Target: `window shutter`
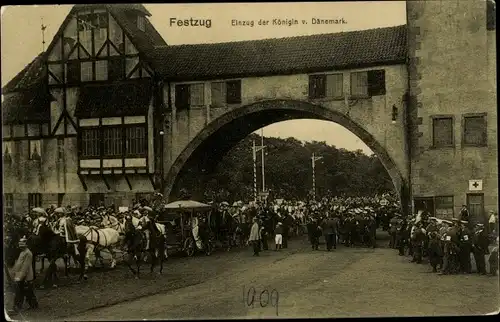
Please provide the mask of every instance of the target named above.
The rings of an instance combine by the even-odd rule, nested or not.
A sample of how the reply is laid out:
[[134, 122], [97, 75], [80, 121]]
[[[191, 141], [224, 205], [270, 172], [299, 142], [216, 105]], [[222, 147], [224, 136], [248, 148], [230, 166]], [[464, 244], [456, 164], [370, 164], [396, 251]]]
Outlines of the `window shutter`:
[[326, 91], [327, 91], [326, 95], [327, 97], [331, 97], [338, 98], [343, 96], [343, 75], [341, 74], [331, 74], [326, 76]]
[[375, 96], [384, 95], [386, 94], [385, 77], [385, 70], [370, 70], [372, 71], [368, 71], [368, 92], [369, 96]]
[[470, 117], [464, 117], [464, 144], [480, 145], [484, 145], [486, 142], [486, 129], [485, 118], [482, 116], [474, 116]]
[[237, 104], [241, 103], [241, 80], [237, 80], [233, 81], [228, 81], [226, 84], [227, 88], [226, 95], [226, 102], [229, 104]]
[[211, 83], [211, 105], [215, 107], [219, 107], [225, 105], [226, 99], [225, 101], [226, 96], [225, 83], [223, 82], [213, 82], [215, 83]]

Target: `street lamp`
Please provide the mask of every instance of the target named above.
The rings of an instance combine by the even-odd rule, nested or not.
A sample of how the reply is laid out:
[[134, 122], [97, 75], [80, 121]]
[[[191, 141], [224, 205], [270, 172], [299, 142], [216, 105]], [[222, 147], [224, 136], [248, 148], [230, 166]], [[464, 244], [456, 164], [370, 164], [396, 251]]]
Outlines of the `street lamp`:
[[311, 158], [312, 162], [312, 176], [313, 200], [315, 200], [316, 194], [315, 176], [315, 162], [323, 158], [324, 157], [319, 156], [315, 156], [315, 153], [313, 153]]

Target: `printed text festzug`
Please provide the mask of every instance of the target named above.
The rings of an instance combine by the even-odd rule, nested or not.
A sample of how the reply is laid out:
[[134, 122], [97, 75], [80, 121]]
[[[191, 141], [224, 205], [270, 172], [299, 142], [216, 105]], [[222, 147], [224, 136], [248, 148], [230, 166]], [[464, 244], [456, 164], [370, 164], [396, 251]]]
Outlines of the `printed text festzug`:
[[202, 27], [211, 28], [212, 24], [212, 23], [211, 19], [202, 19], [192, 18], [192, 17], [188, 19], [180, 19], [172, 17], [171, 19], [170, 17], [170, 26], [185, 27]]

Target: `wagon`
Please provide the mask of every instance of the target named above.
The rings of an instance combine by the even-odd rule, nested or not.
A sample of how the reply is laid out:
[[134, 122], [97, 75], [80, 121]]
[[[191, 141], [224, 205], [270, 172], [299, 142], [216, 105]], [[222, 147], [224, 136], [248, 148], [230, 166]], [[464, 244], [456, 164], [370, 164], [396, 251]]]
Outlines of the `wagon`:
[[[157, 222], [165, 225], [167, 238], [166, 245], [168, 250], [174, 252], [183, 252], [190, 257], [194, 255], [198, 249], [192, 227], [193, 221], [207, 216], [212, 210], [212, 206], [191, 200], [182, 200], [167, 204], [161, 208], [158, 212]], [[210, 255], [214, 248], [214, 242], [209, 231], [209, 236], [207, 241], [202, 250], [206, 255]]]

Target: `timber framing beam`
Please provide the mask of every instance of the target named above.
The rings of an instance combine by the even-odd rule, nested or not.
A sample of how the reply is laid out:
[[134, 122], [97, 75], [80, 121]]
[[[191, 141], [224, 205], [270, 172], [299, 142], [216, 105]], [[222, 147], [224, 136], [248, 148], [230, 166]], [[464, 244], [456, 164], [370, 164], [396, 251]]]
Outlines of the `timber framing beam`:
[[131, 184], [127, 175], [124, 175], [124, 177], [127, 183], [130, 190], [131, 190], [132, 192], [133, 188]]
[[101, 175], [102, 178], [108, 190], [111, 190], [111, 188], [105, 176], [103, 175]]
[[78, 176], [80, 180], [85, 191], [88, 191], [88, 188], [85, 182], [84, 178], [82, 174], [78, 173]]

